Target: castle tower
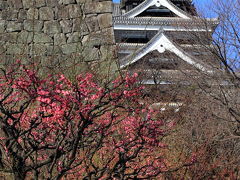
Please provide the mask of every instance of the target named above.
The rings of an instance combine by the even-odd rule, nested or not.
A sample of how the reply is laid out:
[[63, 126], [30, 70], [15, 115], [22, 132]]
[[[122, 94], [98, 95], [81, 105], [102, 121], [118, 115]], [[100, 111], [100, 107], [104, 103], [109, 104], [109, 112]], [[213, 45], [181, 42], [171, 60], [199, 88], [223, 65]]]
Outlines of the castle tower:
[[[205, 19], [198, 17], [195, 7], [191, 0], [122, 0], [120, 4], [114, 4], [113, 19], [115, 38], [117, 45], [120, 68], [122, 69], [126, 68], [132, 71], [139, 71], [145, 74], [145, 84], [166, 83], [167, 78], [175, 76], [176, 77], [180, 71], [188, 71], [192, 69], [209, 73], [213, 71], [211, 66], [207, 63], [205, 61], [209, 55], [204, 49], [204, 47], [213, 45], [210, 38], [218, 23], [218, 19]], [[159, 73], [161, 70], [161, 75], [158, 75], [158, 80], [152, 75], [155, 73]], [[165, 82], [162, 81], [166, 78]]]

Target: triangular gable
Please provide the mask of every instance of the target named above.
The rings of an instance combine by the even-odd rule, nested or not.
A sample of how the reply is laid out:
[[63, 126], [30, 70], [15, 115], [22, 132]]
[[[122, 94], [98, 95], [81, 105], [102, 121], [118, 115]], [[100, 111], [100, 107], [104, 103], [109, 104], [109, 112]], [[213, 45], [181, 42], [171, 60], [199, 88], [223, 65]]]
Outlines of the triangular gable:
[[150, 7], [155, 5], [156, 6], [158, 7], [163, 6], [167, 8], [172, 12], [178, 16], [185, 19], [190, 19], [191, 16], [189, 15], [185, 12], [176, 6], [171, 2], [168, 0], [145, 0], [144, 2], [140, 4], [136, 7], [131, 10], [123, 15], [124, 16], [130, 18], [136, 17], [136, 16], [140, 14], [144, 11]]
[[[163, 69], [172, 70], [176, 70], [191, 69], [192, 67], [193, 66], [179, 58], [175, 53], [168, 51], [170, 50], [165, 50], [165, 52], [161, 53], [158, 52], [160, 51], [155, 50], [148, 53], [140, 59], [134, 63], [130, 65], [129, 69], [141, 69], [143, 66], [145, 70], [146, 69], [151, 69], [154, 71], [159, 71], [160, 68], [162, 72]], [[120, 65], [121, 63], [121, 58], [119, 61]]]
[[184, 50], [175, 44], [161, 31], [160, 31], [152, 38], [153, 39], [146, 44], [146, 45], [139, 49], [135, 52], [133, 54], [129, 55], [122, 60], [120, 61], [123, 63], [120, 67], [120, 68], [124, 68], [136, 62], [143, 57], [148, 54], [148, 53], [153, 51], [156, 50], [160, 53], [164, 53], [167, 50], [173, 53], [181, 59], [187, 63], [202, 71], [207, 72], [211, 72], [213, 71], [209, 68], [199, 63], [197, 62], [199, 62], [196, 58], [185, 52], [184, 51]]

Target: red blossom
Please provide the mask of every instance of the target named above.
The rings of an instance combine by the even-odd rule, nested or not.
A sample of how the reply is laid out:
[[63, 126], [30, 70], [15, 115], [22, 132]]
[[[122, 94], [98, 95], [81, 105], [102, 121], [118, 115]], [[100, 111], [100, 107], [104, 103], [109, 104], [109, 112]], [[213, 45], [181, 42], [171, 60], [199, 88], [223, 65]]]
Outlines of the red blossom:
[[[103, 86], [94, 80], [94, 76], [89, 73], [78, 75], [74, 84], [63, 75], [56, 76], [50, 75], [45, 79], [38, 77], [36, 72], [21, 65], [14, 76], [13, 71], [5, 76], [0, 77], [0, 92], [4, 94], [11, 93], [2, 103], [1, 106], [11, 107], [11, 112], [15, 112], [8, 119], [6, 125], [19, 135], [16, 142], [21, 148], [15, 153], [22, 153], [21, 156], [26, 156], [24, 168], [32, 171], [37, 165], [41, 168], [38, 163], [49, 161], [48, 165], [56, 161], [55, 169], [61, 176], [67, 171], [81, 178], [88, 173], [94, 170], [92, 163], [100, 169], [104, 167], [102, 176], [98, 176], [99, 179], [106, 177], [110, 178], [108, 174], [114, 163], [121, 167], [121, 161], [134, 171], [142, 168], [137, 177], [141, 178], [146, 175], [157, 176], [165, 166], [162, 160], [156, 159], [154, 153], [157, 149], [167, 147], [161, 141], [161, 137], [165, 132], [163, 129], [163, 123], [159, 120], [152, 118], [156, 112], [150, 109], [140, 101], [142, 87], [136, 86], [137, 78], [137, 74], [129, 75], [128, 73], [125, 78], [118, 78], [107, 85]], [[99, 162], [91, 162], [90, 155], [94, 155], [93, 159], [97, 157]], [[9, 152], [13, 152], [14, 147], [7, 146]], [[3, 137], [0, 141], [4, 144], [8, 141]], [[25, 152], [25, 148], [30, 150]], [[127, 168], [124, 173], [128, 173]], [[66, 161], [71, 164], [69, 166]], [[35, 153], [28, 153], [32, 151]], [[71, 156], [75, 153], [74, 157]], [[3, 95], [0, 98], [3, 99]]]

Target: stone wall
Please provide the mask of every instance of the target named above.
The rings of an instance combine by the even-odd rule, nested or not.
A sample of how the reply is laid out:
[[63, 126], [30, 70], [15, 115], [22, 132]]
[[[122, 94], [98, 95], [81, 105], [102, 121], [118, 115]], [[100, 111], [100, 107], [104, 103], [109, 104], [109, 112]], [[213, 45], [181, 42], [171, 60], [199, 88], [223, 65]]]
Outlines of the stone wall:
[[68, 61], [67, 59], [77, 58], [80, 61], [99, 61], [100, 59], [107, 58], [112, 52], [114, 41], [112, 22], [112, 1], [108, 0], [0, 0], [0, 47], [1, 61], [9, 61], [17, 57], [28, 59], [40, 57], [43, 62], [46, 56], [49, 62], [50, 56], [52, 59], [50, 63]]

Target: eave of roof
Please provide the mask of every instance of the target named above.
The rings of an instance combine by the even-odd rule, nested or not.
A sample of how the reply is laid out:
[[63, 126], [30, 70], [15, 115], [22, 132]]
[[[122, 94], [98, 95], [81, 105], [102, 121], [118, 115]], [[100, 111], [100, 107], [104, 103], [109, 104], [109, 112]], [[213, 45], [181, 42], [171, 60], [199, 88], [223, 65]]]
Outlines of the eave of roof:
[[195, 17], [192, 19], [172, 18], [156, 17], [158, 18], [146, 17], [141, 17], [129, 18], [121, 16], [117, 16], [113, 17], [113, 24], [115, 29], [119, 29], [117, 27], [123, 26], [122, 27], [127, 29], [132, 27], [134, 26], [141, 27], [146, 30], [154, 27], [157, 29], [161, 28], [163, 26], [170, 26], [174, 27], [179, 28], [180, 26], [185, 28], [186, 29], [190, 29], [194, 27], [197, 28], [206, 29], [206, 27], [210, 28], [214, 30], [219, 23], [219, 20], [216, 18], [208, 19], [204, 19]]
[[205, 65], [200, 64], [198, 60], [194, 57], [185, 52], [184, 51], [183, 49], [176, 44], [171, 41], [164, 33], [163, 31], [159, 31], [149, 42], [132, 54], [129, 55], [123, 59], [123, 63], [120, 68], [124, 68], [136, 62], [150, 52], [156, 50], [160, 53], [166, 52], [164, 51], [167, 50], [175, 54], [181, 58], [181, 59], [189, 64], [193, 65], [195, 67], [200, 70], [208, 73], [212, 73], [212, 69], [211, 71], [210, 68]]

